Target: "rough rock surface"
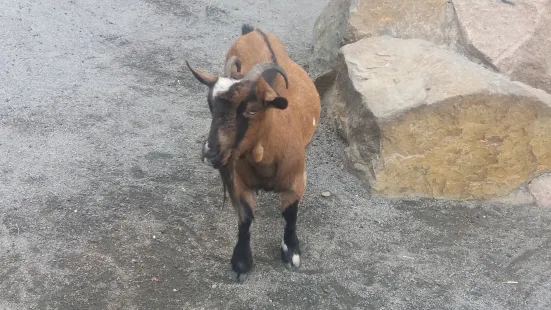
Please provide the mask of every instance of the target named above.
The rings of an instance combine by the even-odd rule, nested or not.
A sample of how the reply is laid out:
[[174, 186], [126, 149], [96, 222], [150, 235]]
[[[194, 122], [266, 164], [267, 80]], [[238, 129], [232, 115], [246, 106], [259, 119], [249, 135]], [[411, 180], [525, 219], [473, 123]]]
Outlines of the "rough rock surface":
[[347, 30], [344, 39], [345, 44], [355, 42], [366, 37], [377, 36], [383, 34], [403, 39], [414, 38], [422, 39], [439, 44], [451, 46], [457, 43], [458, 38], [456, 35], [457, 29], [454, 23], [454, 16], [453, 7], [450, 1], [446, 0], [408, 0], [402, 1], [380, 0], [371, 1], [364, 0], [360, 1], [354, 1], [349, 18]]
[[367, 37], [385, 35], [405, 39], [420, 39], [425, 40], [467, 56], [471, 61], [483, 64], [516, 80], [551, 93], [551, 0], [519, 1], [512, 4], [501, 1], [449, 0], [413, 0], [399, 1], [377, 0], [332, 0], [315, 22], [313, 36], [313, 52], [310, 62], [310, 72], [322, 94], [330, 87], [335, 75], [337, 54], [340, 47]]
[[530, 182], [529, 186], [528, 186], [537, 203], [539, 206], [551, 208], [551, 173], [546, 173], [536, 178]]
[[491, 199], [489, 199], [493, 202], [503, 203], [517, 205], [526, 205], [537, 204], [535, 199], [530, 190], [526, 184], [524, 184], [507, 195]]
[[436, 44], [446, 46], [456, 50], [460, 50], [459, 39], [459, 33], [452, 4], [446, 0], [412, 0], [400, 1], [378, 0], [371, 1], [357, 0], [332, 0], [315, 22], [313, 34], [313, 53], [310, 63], [310, 73], [315, 80], [320, 92], [324, 92], [330, 85], [333, 78], [339, 48], [346, 44], [352, 43], [366, 37], [385, 35], [406, 39], [414, 38], [427, 40]]
[[551, 93], [551, 0], [516, 1], [514, 5], [494, 1], [458, 0], [453, 2], [456, 11], [457, 21], [460, 27], [466, 49], [472, 54], [492, 65], [496, 69], [514, 79]]
[[551, 96], [518, 82], [513, 82], [501, 75], [487, 70], [463, 57], [423, 40], [405, 40], [382, 36], [363, 39], [343, 47], [338, 54], [342, 69], [333, 87], [324, 98], [324, 103], [349, 145], [346, 152], [349, 163], [357, 175], [369, 183], [373, 192], [393, 196], [405, 196], [409, 195], [458, 199], [484, 199], [506, 196], [538, 174], [551, 168]]
[[343, 45], [342, 41], [348, 25], [348, 20], [350, 13], [351, 0], [332, 0], [325, 8], [316, 20], [313, 31], [312, 54], [309, 64], [309, 74], [315, 80], [318, 90], [322, 93], [330, 86], [335, 76], [335, 66], [337, 58], [336, 56], [340, 47]]

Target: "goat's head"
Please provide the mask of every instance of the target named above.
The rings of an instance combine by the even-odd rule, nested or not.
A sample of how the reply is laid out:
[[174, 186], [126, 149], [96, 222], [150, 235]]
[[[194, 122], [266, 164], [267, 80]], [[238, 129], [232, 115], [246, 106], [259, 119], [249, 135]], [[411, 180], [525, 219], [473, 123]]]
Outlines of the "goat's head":
[[234, 150], [239, 147], [248, 129], [260, 124], [264, 118], [266, 110], [271, 108], [282, 109], [287, 108], [287, 99], [277, 94], [272, 87], [261, 78], [269, 74], [278, 73], [282, 75], [288, 87], [288, 81], [286, 73], [277, 63], [271, 62], [260, 63], [251, 68], [242, 78], [232, 78], [231, 74], [233, 66], [236, 66], [237, 72], [241, 72], [241, 62], [237, 57], [233, 56], [227, 60], [223, 76], [219, 76], [193, 69], [186, 60], [188, 67], [199, 82], [209, 87], [207, 99], [212, 118], [209, 135], [203, 146], [203, 155], [211, 164], [216, 169], [227, 164]]

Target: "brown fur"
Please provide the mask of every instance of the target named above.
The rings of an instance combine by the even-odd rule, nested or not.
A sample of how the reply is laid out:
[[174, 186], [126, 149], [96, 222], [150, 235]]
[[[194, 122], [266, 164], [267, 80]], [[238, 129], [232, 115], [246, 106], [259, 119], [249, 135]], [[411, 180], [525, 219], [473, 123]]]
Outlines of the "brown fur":
[[[320, 115], [320, 98], [312, 80], [302, 68], [290, 59], [281, 41], [273, 34], [266, 34], [279, 64], [287, 74], [290, 88], [285, 88], [285, 81], [281, 75], [276, 75], [272, 88], [262, 78], [257, 85], [257, 98], [272, 99], [278, 95], [286, 98], [289, 106], [283, 110], [273, 108], [258, 111], [254, 118], [249, 121], [249, 127], [244, 138], [237, 149], [233, 150], [230, 160], [234, 160], [234, 180], [236, 196], [246, 200], [254, 211], [254, 190], [259, 188], [275, 190], [282, 193], [282, 211], [293, 202], [301, 199], [305, 189], [306, 149], [319, 123]], [[227, 54], [226, 59], [234, 55], [241, 60], [241, 72], [237, 72], [235, 66], [232, 70], [232, 76], [241, 77], [257, 63], [272, 61], [271, 53], [261, 34], [256, 30], [239, 37], [234, 43]], [[243, 92], [234, 93], [233, 97], [244, 97]]]

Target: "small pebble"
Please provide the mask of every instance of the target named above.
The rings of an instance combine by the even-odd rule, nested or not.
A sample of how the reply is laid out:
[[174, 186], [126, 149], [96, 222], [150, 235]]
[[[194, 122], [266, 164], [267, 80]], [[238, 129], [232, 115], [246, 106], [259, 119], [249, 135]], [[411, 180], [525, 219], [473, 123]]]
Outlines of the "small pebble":
[[77, 213], [79, 211], [75, 209], [74, 212]]
[[154, 235], [151, 237], [154, 239], [156, 239], [156, 236]]
[[171, 291], [176, 292], [177, 292], [177, 289], [174, 289]]
[[218, 286], [215, 284], [214, 284], [210, 287], [213, 289], [214, 289]]
[[328, 191], [325, 191], [320, 194], [324, 197], [328, 197], [332, 194]]

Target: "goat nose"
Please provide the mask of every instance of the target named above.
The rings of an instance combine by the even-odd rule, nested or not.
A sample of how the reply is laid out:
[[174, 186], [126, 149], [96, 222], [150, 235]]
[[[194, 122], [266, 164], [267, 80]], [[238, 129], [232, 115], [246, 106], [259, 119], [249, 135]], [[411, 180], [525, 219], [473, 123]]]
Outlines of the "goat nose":
[[208, 142], [204, 142], [206, 143], [203, 146], [203, 162], [208, 165], [210, 165], [216, 168], [220, 165], [221, 161], [220, 156], [215, 150], [209, 147]]

